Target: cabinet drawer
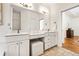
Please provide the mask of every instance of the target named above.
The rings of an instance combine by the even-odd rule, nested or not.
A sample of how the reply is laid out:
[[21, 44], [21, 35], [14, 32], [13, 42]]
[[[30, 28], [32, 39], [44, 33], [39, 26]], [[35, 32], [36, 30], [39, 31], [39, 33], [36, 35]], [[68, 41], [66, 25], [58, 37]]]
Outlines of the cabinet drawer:
[[48, 36], [50, 37], [46, 37], [44, 40], [44, 42], [56, 41], [56, 37], [54, 37]]
[[22, 40], [28, 40], [29, 39], [29, 35], [22, 35], [17, 37], [19, 38], [17, 39]]
[[8, 39], [6, 41], [8, 42], [12, 42], [24, 40], [29, 39], [29, 36], [25, 35], [20, 35], [22, 36], [13, 36], [5, 37]]
[[54, 46], [57, 45], [57, 43], [53, 41], [50, 41], [52, 42], [50, 43], [52, 48]]
[[44, 34], [40, 34], [42, 35], [38, 34], [36, 35], [30, 35], [30, 39], [33, 39], [40, 38], [44, 37]]
[[45, 44], [45, 50], [51, 48], [52, 46], [50, 42], [46, 43]]
[[10, 36], [12, 37], [7, 37], [7, 40], [5, 41], [10, 42], [18, 41], [18, 37], [16, 36]]
[[56, 43], [52, 41], [45, 43], [45, 50], [50, 48], [56, 45]]
[[49, 34], [48, 32], [48, 36], [51, 36], [56, 37], [56, 33], [54, 33], [50, 32]]
[[52, 40], [48, 38], [48, 37], [44, 39], [44, 42], [50, 42]]

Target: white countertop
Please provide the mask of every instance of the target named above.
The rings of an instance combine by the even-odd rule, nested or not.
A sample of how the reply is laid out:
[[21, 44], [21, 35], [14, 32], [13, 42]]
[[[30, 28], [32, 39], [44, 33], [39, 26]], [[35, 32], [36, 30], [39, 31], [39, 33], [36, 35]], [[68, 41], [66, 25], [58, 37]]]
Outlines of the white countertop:
[[38, 34], [32, 34], [30, 35], [30, 39], [40, 38], [45, 37], [45, 34], [44, 33], [40, 34], [42, 33]]
[[[38, 32], [34, 33], [36, 32], [26, 33], [27, 32], [19, 33], [10, 33], [5, 35], [6, 37], [9, 36], [16, 36], [25, 35], [36, 36], [40, 35], [38, 36], [43, 35], [47, 33], [50, 33], [50, 31], [48, 32]], [[55, 33], [54, 31], [53, 33]]]
[[10, 33], [5, 35], [6, 36], [17, 36], [24, 35], [28, 35], [28, 33]]

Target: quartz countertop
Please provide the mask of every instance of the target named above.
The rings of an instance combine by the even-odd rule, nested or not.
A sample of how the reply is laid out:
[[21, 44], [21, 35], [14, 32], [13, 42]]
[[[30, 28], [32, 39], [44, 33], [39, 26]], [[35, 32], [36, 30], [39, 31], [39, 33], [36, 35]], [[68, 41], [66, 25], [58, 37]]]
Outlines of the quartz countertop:
[[[34, 32], [28, 33], [24, 32], [20, 33], [11, 33], [4, 35], [7, 36], [15, 36], [26, 35], [35, 36], [39, 35], [43, 35], [47, 33], [50, 33], [51, 31], [47, 32]], [[53, 33], [55, 33], [54, 31]]]
[[28, 33], [10, 33], [5, 35], [6, 36], [17, 36], [24, 35], [28, 35]]

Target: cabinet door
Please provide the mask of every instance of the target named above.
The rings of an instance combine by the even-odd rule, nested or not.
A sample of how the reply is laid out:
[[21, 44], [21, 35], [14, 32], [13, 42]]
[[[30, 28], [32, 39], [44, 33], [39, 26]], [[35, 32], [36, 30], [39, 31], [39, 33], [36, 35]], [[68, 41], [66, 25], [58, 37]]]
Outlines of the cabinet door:
[[21, 41], [20, 44], [20, 56], [29, 56], [29, 40], [23, 40], [25, 41]]
[[8, 48], [7, 52], [8, 56], [18, 56], [19, 54], [18, 55], [19, 50], [18, 52], [18, 47], [19, 47], [17, 42], [12, 42], [14, 43], [8, 43]]
[[54, 33], [50, 35], [51, 45], [53, 46], [57, 45], [57, 42], [55, 33]]

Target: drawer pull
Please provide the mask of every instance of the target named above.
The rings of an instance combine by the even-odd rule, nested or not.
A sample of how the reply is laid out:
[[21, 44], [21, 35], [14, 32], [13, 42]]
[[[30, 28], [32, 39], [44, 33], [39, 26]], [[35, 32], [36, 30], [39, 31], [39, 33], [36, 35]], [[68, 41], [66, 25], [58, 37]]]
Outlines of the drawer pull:
[[20, 43], [15, 43], [18, 45]]
[[19, 43], [22, 44], [22, 42]]

